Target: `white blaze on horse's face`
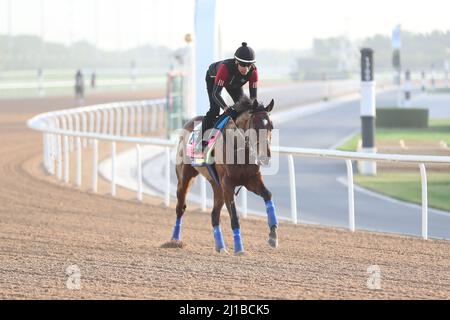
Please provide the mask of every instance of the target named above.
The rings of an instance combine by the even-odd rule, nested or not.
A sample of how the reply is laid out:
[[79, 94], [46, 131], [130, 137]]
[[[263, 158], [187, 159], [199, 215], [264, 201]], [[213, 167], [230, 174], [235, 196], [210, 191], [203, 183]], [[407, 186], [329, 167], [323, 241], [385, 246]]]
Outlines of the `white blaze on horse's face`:
[[257, 154], [257, 163], [261, 165], [269, 165], [271, 157], [271, 153], [270, 148], [272, 135], [271, 130], [273, 129], [272, 124], [269, 118], [267, 113], [261, 112], [254, 115], [253, 123], [253, 127], [256, 131], [256, 137], [257, 141], [256, 142]]

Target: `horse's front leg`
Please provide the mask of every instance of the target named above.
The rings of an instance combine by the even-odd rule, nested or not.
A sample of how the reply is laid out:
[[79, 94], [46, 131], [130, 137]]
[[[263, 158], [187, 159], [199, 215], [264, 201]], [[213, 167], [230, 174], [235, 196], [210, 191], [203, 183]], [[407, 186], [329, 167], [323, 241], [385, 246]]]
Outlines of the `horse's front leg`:
[[278, 225], [278, 221], [275, 210], [275, 206], [273, 201], [271, 192], [266, 188], [263, 182], [261, 174], [245, 186], [250, 191], [260, 196], [264, 199], [266, 210], [269, 228], [270, 232], [269, 233], [269, 237], [268, 242], [271, 247], [276, 248], [278, 245], [278, 236], [277, 231]]
[[234, 188], [227, 179], [224, 179], [222, 184], [223, 186], [223, 191], [225, 203], [227, 207], [230, 216], [231, 222], [231, 227], [233, 232], [234, 244], [234, 252], [236, 255], [240, 255], [244, 253], [244, 249], [243, 244], [241, 237], [239, 218], [237, 213], [234, 196]]
[[222, 189], [218, 186], [217, 186], [215, 182], [212, 182], [212, 186], [214, 193], [214, 206], [211, 215], [211, 220], [213, 228], [213, 232], [215, 241], [215, 248], [218, 253], [227, 253], [227, 252], [220, 226], [220, 216], [221, 210], [224, 204], [223, 194], [222, 193]]

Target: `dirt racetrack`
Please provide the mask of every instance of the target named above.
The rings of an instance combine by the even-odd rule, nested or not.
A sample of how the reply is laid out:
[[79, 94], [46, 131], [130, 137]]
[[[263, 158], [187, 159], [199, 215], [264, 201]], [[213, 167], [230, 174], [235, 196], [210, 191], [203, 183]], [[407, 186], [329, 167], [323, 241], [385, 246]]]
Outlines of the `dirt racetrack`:
[[[175, 217], [174, 208], [162, 208], [160, 199], [147, 199], [143, 205], [131, 200], [134, 195], [124, 190], [119, 190], [119, 198], [113, 200], [104, 187], [98, 195], [59, 183], [53, 178], [44, 175], [40, 165], [42, 136], [26, 128], [25, 121], [40, 112], [74, 106], [72, 98], [44, 98], [33, 100], [0, 100], [0, 298], [5, 299], [282, 299], [405, 299], [450, 298], [450, 242], [418, 239], [400, 236], [363, 232], [350, 233], [346, 230], [280, 223], [280, 247], [275, 251], [266, 244], [268, 230], [266, 221], [258, 218], [241, 219], [244, 244], [247, 251], [246, 256], [218, 255], [213, 250], [213, 238], [209, 215], [189, 206], [183, 223], [182, 236], [188, 247], [182, 249], [160, 248], [170, 237]], [[150, 97], [144, 93], [127, 93], [105, 96], [99, 94], [87, 99], [88, 104], [110, 101]], [[79, 290], [72, 290], [67, 287], [66, 267], [79, 266], [81, 283]], [[367, 271], [372, 264], [380, 267], [381, 290], [368, 289], [367, 283], [370, 275]], [[227, 245], [232, 247], [232, 239], [228, 215], [222, 214], [222, 227]]]

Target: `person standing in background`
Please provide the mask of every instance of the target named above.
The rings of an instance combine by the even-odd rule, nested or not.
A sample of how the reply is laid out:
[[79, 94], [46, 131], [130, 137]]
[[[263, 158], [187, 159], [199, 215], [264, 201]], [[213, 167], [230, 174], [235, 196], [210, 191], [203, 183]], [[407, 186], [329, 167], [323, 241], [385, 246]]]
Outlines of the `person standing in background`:
[[84, 77], [80, 69], [78, 69], [75, 76], [75, 93], [78, 105], [83, 105], [84, 103]]
[[96, 87], [96, 73], [94, 70], [91, 75], [91, 80], [90, 85], [92, 89], [95, 89]]

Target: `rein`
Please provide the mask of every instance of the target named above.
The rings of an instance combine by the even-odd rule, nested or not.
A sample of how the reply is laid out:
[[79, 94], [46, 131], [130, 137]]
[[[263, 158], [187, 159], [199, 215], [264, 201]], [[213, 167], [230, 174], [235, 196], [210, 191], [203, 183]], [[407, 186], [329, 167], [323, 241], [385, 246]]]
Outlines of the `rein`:
[[[243, 136], [242, 132], [241, 131], [242, 129], [238, 127], [235, 121], [231, 118], [233, 122], [237, 129], [238, 133], [244, 141], [244, 147], [242, 148], [238, 148], [234, 151], [236, 152], [243, 149], [244, 150], [249, 149], [249, 157], [250, 159], [250, 155], [254, 155], [255, 159], [255, 163], [253, 164], [258, 164], [257, 159], [257, 150], [254, 146], [250, 141], [249, 136]], [[250, 114], [250, 118], [248, 126], [248, 128], [246, 128], [246, 131], [250, 130], [252, 127], [254, 116], [254, 114]]]

